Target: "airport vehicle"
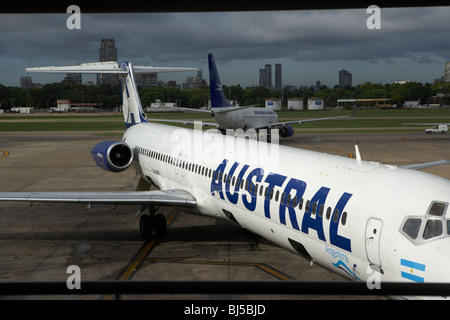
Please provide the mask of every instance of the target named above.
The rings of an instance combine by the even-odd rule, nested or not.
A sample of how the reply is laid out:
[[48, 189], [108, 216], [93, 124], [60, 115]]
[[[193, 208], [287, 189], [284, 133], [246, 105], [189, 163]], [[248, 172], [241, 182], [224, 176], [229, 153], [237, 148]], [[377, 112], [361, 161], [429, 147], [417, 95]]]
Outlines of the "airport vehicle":
[[430, 134], [434, 133], [445, 134], [448, 130], [448, 125], [450, 125], [449, 123], [404, 123], [404, 125], [414, 125], [416, 126], [421, 125], [432, 126], [434, 127], [425, 129], [425, 133]]
[[[294, 133], [294, 128], [290, 125], [295, 124], [301, 124], [307, 122], [345, 118], [353, 116], [356, 110], [356, 104], [352, 115], [323, 118], [319, 118], [279, 122], [278, 114], [274, 111], [270, 109], [250, 106], [233, 106], [226, 98], [223, 91], [221, 82], [214, 58], [212, 53], [208, 53], [208, 60], [210, 83], [211, 110], [203, 110], [184, 108], [178, 108], [176, 109], [192, 112], [209, 112], [214, 119], [216, 123], [203, 122], [203, 126], [214, 126], [225, 135], [227, 129], [237, 130], [241, 129], [245, 132], [252, 129], [267, 141], [271, 141], [271, 137], [272, 129], [277, 129], [279, 137], [291, 137]], [[159, 119], [155, 121], [175, 122], [173, 120], [167, 120]], [[190, 122], [183, 121], [186, 125]]]
[[[87, 66], [30, 68], [26, 71], [117, 73], [122, 82], [124, 120], [127, 127], [122, 140], [101, 142], [91, 150], [92, 157], [102, 169], [118, 172], [134, 166], [140, 178], [137, 191], [103, 192], [1, 192], [1, 201], [51, 202], [98, 204], [140, 205], [140, 232], [144, 238], [163, 236], [166, 231], [165, 218], [156, 211], [159, 206], [178, 207], [184, 212], [226, 219], [339, 274], [358, 281], [366, 281], [376, 274], [380, 281], [450, 282], [450, 258], [448, 254], [450, 247], [450, 182], [444, 178], [412, 169], [418, 169], [450, 162], [445, 160], [403, 167], [363, 161], [356, 146], [356, 159], [348, 158], [199, 130], [180, 128], [148, 121], [143, 111], [134, 79], [135, 69], [130, 61], [117, 65], [91, 64]], [[148, 190], [153, 184], [160, 190]]]
[[425, 132], [428, 134], [436, 133], [445, 134], [448, 130], [448, 126], [446, 125], [441, 124], [436, 126], [435, 126], [432, 128], [425, 129]]

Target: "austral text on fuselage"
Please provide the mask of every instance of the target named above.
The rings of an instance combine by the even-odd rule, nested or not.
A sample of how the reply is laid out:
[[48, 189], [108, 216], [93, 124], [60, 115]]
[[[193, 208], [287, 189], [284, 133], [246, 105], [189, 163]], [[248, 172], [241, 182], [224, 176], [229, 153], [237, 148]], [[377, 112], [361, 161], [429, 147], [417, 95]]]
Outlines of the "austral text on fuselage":
[[[282, 186], [287, 181], [281, 196], [279, 204], [279, 220], [281, 224], [286, 225], [286, 216], [288, 213], [292, 229], [308, 234], [310, 228], [316, 231], [319, 239], [326, 242], [323, 224], [323, 215], [324, 205], [329, 192], [330, 188], [323, 186], [317, 191], [311, 199], [306, 202], [305, 211], [300, 224], [295, 210], [296, 206], [303, 207], [303, 196], [307, 187], [307, 182], [272, 172], [265, 173], [261, 167], [251, 168], [245, 163], [237, 174], [236, 171], [240, 162], [228, 163], [230, 160], [224, 159], [217, 167], [211, 181], [210, 193], [214, 196], [218, 195], [222, 199], [238, 206], [240, 200], [249, 212], [255, 211], [258, 200], [264, 202], [264, 216], [269, 219], [273, 219], [273, 214], [270, 210], [271, 201], [278, 201], [278, 196], [274, 196], [274, 188]], [[327, 215], [333, 214], [333, 219], [330, 219], [329, 234], [329, 243], [347, 251], [351, 252], [351, 240], [338, 234], [339, 223], [345, 207], [352, 195], [344, 191], [332, 212], [329, 207]], [[247, 192], [239, 192], [241, 188]], [[266, 185], [264, 189], [263, 181]], [[244, 177], [248, 171], [246, 178]]]

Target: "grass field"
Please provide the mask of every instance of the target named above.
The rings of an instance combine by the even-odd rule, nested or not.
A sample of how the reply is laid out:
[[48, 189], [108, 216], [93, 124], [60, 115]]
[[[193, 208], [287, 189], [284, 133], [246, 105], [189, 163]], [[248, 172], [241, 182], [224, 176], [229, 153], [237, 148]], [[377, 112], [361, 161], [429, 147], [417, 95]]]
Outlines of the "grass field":
[[[404, 123], [435, 123], [450, 122], [450, 109], [419, 109], [415, 110], [358, 110], [355, 117], [336, 120], [327, 120], [305, 123], [301, 125], [293, 125], [297, 133], [334, 133], [357, 132], [415, 132], [422, 131], [427, 127], [421, 126], [405, 126]], [[66, 114], [35, 114], [29, 115], [7, 114], [0, 114], [0, 132], [35, 131], [125, 131], [122, 114], [87, 114], [83, 115], [68, 113]], [[278, 111], [280, 121], [296, 120], [338, 116], [349, 114], [352, 112], [348, 110], [344, 111]], [[155, 113], [148, 113], [149, 119], [198, 120], [213, 122], [212, 117], [207, 113], [191, 113], [175, 112]], [[183, 124], [172, 124], [179, 126]]]

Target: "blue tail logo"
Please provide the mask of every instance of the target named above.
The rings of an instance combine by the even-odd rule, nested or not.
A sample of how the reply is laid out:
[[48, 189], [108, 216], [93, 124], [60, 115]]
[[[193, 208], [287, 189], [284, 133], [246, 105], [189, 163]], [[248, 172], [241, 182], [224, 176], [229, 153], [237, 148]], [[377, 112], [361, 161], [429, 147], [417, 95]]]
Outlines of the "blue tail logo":
[[215, 108], [226, 107], [233, 106], [225, 97], [220, 79], [216, 66], [213, 55], [213, 54], [209, 52], [208, 57], [210, 83], [211, 108]]

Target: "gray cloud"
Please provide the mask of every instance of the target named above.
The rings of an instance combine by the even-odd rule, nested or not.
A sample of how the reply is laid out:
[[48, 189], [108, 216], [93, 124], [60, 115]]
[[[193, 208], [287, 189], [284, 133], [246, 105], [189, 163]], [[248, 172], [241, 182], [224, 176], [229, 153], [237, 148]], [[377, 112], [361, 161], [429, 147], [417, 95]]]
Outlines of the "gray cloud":
[[[227, 67], [225, 73], [247, 68], [251, 65], [263, 65], [272, 61], [283, 61], [285, 74], [289, 76], [289, 70], [311, 62], [338, 62], [333, 73], [333, 78], [345, 60], [350, 65], [359, 62], [374, 66], [376, 62], [383, 65], [403, 63], [420, 64], [443, 64], [450, 56], [450, 45], [448, 41], [450, 8], [424, 8], [381, 9], [381, 30], [370, 30], [365, 26], [369, 15], [363, 9], [339, 10], [253, 12], [171, 13], [111, 14], [81, 14], [81, 30], [67, 30], [66, 25], [67, 14], [46, 14], [0, 15], [0, 64], [12, 74], [0, 76], [0, 83], [7, 83], [7, 76], [20, 77], [25, 67], [44, 63], [51, 64], [76, 63], [98, 60], [98, 49], [101, 38], [115, 38], [118, 50], [119, 60], [132, 59], [139, 64], [200, 66], [205, 68], [207, 52], [213, 52], [220, 64]], [[437, 78], [442, 74], [428, 75]], [[257, 69], [251, 77], [256, 78]], [[250, 76], [240, 75], [244, 79]], [[14, 73], [14, 65], [18, 68]], [[257, 84], [257, 79], [252, 82]]]

